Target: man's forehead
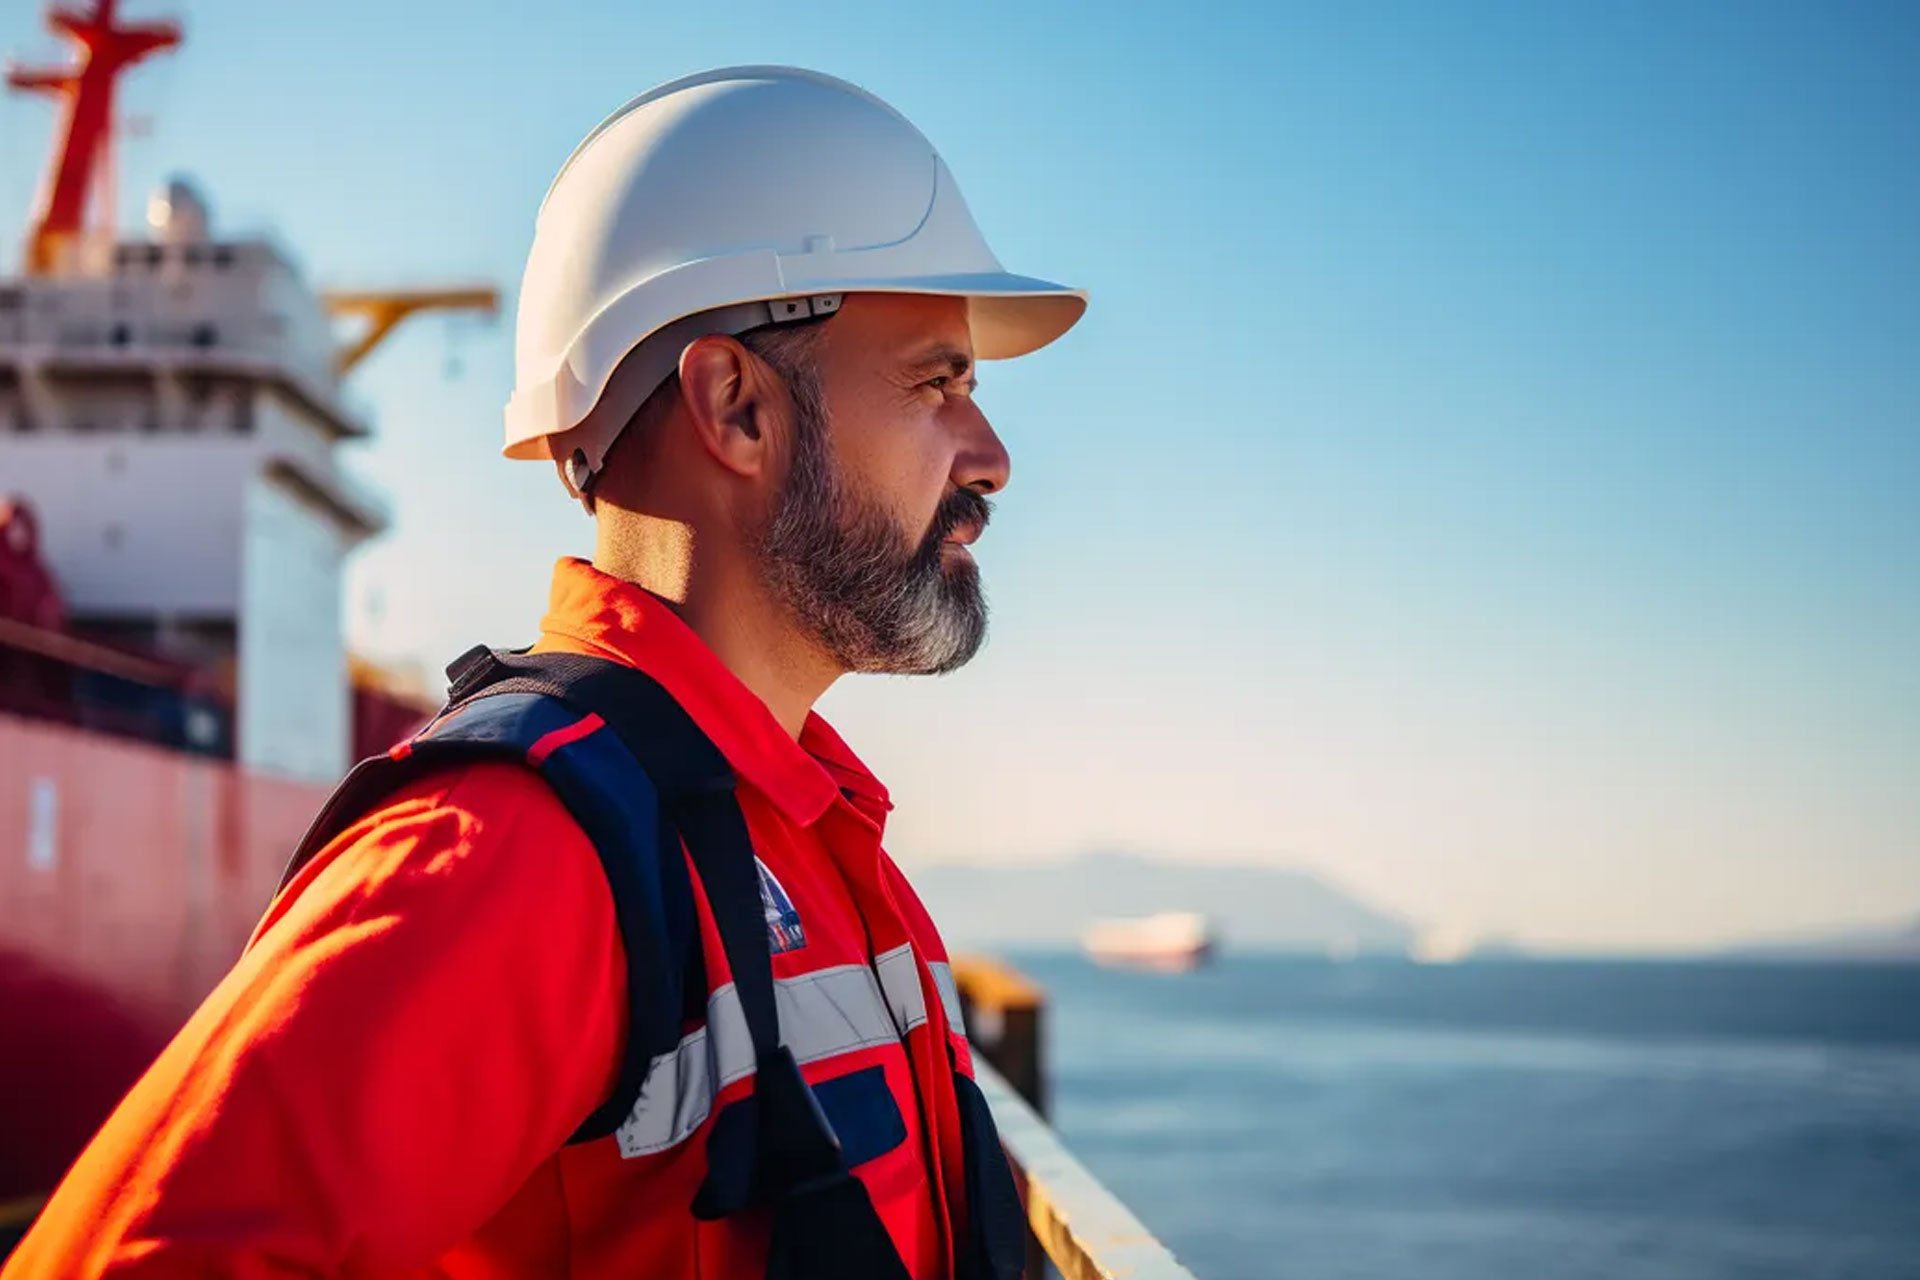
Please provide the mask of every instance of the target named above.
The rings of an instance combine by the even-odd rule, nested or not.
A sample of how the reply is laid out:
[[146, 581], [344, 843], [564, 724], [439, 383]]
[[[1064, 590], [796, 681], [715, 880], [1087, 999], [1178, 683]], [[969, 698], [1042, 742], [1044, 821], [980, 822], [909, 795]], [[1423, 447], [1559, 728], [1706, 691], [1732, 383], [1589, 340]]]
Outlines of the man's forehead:
[[858, 329], [871, 350], [906, 364], [958, 362], [963, 368], [972, 366], [973, 346], [966, 298], [929, 295], [864, 293], [849, 295], [837, 320], [853, 320], [847, 327]]

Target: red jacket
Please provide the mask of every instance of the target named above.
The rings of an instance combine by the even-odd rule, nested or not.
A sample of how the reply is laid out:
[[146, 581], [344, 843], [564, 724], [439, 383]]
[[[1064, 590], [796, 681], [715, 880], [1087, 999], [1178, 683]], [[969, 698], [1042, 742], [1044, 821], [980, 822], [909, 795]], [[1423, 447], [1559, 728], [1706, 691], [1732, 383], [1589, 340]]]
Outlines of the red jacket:
[[[78, 1161], [4, 1271], [4, 1280], [62, 1276], [719, 1276], [761, 1280], [766, 1226], [754, 1216], [698, 1222], [688, 1208], [706, 1172], [705, 1137], [719, 1109], [750, 1089], [696, 1017], [671, 1061], [658, 1060], [629, 1122], [616, 1137], [568, 1147], [572, 1131], [611, 1091], [623, 1048], [627, 998], [624, 955], [603, 870], [579, 828], [536, 774], [511, 764], [479, 764], [429, 776], [333, 839], [273, 903], [246, 953], [119, 1107]], [[971, 1074], [941, 940], [881, 842], [888, 794], [821, 719], [811, 718], [797, 743], [664, 604], [578, 560], [559, 564], [541, 646], [626, 661], [660, 681], [729, 759], [763, 876], [775, 979], [793, 997], [829, 996], [802, 1071], [816, 1085], [877, 1067], [898, 1117], [898, 1142], [855, 1167], [915, 1280], [949, 1275], [961, 1218], [962, 1154], [948, 1052]], [[695, 877], [709, 995], [727, 983], [726, 962]], [[873, 1033], [872, 999], [905, 1035]]]

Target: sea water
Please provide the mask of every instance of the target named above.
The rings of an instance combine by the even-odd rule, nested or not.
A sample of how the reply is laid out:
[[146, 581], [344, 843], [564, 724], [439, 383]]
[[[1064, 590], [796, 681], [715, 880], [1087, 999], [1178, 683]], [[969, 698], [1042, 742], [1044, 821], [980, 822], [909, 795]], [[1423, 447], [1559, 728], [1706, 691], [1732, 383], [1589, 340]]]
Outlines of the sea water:
[[1047, 1041], [1053, 1119], [1070, 1147], [1204, 1280], [1503, 1280], [1508, 1277], [1613, 1280], [1727, 1280], [1774, 1277], [1920, 1278], [1920, 966], [1492, 961], [1433, 967], [1395, 960], [1330, 961], [1229, 955], [1215, 967], [1173, 976], [1098, 969], [1074, 955], [1025, 954], [1014, 959], [1049, 990]]

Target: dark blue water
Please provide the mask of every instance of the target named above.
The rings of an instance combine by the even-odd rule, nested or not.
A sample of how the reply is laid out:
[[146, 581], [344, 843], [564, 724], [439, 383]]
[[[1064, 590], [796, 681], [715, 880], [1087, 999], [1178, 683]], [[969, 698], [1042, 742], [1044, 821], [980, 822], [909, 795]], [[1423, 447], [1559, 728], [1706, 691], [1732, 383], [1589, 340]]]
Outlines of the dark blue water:
[[1048, 987], [1053, 1118], [1071, 1147], [1204, 1280], [1389, 1280], [1838, 1278], [1920, 1280], [1920, 967], [1490, 962], [1447, 967], [1236, 957], [1195, 975], [1165, 976], [1100, 970], [1073, 956], [1019, 955], [1019, 964]]

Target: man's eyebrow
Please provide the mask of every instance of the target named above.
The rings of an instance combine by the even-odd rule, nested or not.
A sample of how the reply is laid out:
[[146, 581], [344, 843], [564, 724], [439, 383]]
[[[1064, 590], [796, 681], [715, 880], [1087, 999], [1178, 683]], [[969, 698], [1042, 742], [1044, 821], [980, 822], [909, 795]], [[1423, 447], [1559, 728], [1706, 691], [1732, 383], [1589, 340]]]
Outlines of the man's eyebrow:
[[965, 374], [972, 368], [973, 362], [971, 355], [958, 347], [942, 344], [918, 353], [909, 360], [909, 368], [917, 372], [946, 368], [955, 378]]
[[[916, 354], [909, 362], [908, 369], [914, 376], [944, 372], [956, 379], [965, 378], [974, 366], [973, 358], [968, 352], [955, 346], [942, 344]], [[977, 378], [970, 378], [969, 386], [977, 386]]]

